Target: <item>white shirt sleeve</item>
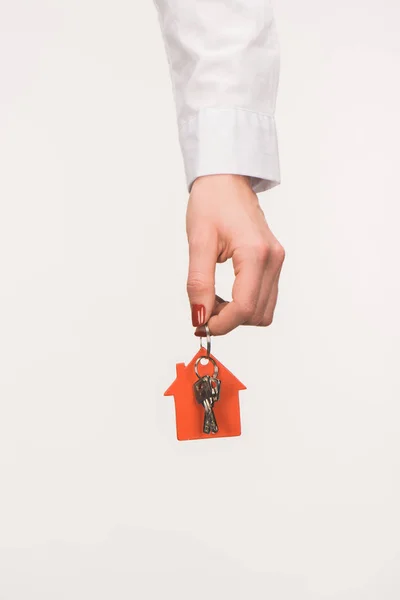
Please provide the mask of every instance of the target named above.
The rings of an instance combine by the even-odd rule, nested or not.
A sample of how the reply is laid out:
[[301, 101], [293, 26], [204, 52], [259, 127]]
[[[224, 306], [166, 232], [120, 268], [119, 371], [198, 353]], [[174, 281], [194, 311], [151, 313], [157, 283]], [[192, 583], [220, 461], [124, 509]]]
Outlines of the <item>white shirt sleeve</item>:
[[155, 0], [169, 63], [177, 113], [180, 141], [189, 191], [195, 179], [203, 175], [228, 173], [250, 176], [254, 192], [261, 192], [280, 183], [279, 161], [274, 114], [279, 75], [279, 48], [270, 0]]

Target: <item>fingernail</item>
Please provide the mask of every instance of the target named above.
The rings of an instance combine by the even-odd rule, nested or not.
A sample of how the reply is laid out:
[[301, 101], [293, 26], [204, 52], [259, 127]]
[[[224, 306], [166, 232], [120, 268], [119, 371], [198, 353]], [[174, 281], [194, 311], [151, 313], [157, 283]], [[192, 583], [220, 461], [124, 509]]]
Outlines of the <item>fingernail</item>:
[[194, 327], [202, 326], [205, 322], [205, 306], [203, 305], [193, 304], [191, 308], [192, 308], [192, 323]]
[[202, 326], [195, 330], [194, 335], [198, 337], [205, 337], [206, 335], [206, 331], [204, 326]]

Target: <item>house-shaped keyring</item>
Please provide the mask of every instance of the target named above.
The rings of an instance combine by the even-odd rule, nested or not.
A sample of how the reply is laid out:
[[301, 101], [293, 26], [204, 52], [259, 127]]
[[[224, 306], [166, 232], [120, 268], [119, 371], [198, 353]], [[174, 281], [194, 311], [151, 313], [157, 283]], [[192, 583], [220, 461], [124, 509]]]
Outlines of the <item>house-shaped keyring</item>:
[[[206, 356], [206, 350], [202, 347], [187, 366], [183, 363], [176, 364], [176, 379], [166, 391], [164, 396], [174, 396], [176, 419], [177, 438], [181, 441], [198, 439], [239, 436], [241, 431], [239, 391], [247, 389], [233, 374], [212, 355], [210, 355], [216, 362], [218, 366], [218, 377], [221, 381], [221, 391], [219, 400], [214, 404], [213, 408], [219, 431], [215, 434], [203, 434], [204, 409], [202, 405], [197, 403], [194, 394], [193, 385], [198, 379], [195, 373], [194, 365], [199, 356]], [[213, 373], [213, 366], [210, 360], [206, 365], [198, 364], [199, 376]]]

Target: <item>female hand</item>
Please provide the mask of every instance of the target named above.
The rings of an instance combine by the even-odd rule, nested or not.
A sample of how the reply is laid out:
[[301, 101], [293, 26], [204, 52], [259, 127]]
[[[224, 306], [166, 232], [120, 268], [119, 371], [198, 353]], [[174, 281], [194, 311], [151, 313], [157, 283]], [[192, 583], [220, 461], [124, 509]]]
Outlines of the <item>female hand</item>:
[[[253, 192], [248, 177], [236, 175], [211, 175], [197, 178], [192, 187], [187, 210], [186, 226], [189, 245], [189, 271], [187, 283], [187, 289], [192, 309], [192, 320], [196, 335], [205, 335], [204, 329], [200, 326], [208, 323], [212, 335], [223, 335], [242, 324], [261, 326], [269, 326], [272, 321], [278, 293], [278, 281], [285, 255], [284, 250], [270, 230], [258, 201], [258, 196]], [[232, 293], [232, 302], [227, 302], [215, 296], [215, 275], [216, 263], [224, 262], [232, 257], [235, 277]]]

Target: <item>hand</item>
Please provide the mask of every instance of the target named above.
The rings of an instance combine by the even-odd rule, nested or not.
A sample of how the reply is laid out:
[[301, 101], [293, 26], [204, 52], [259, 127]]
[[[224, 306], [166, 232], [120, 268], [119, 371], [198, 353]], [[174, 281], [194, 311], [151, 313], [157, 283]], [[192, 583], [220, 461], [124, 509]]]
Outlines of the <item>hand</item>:
[[[269, 229], [256, 195], [253, 191], [247, 177], [236, 175], [211, 175], [198, 178], [193, 184], [187, 208], [186, 227], [189, 245], [189, 270], [187, 289], [192, 309], [193, 326], [197, 327], [195, 335], [205, 335], [204, 329], [200, 326], [208, 323], [212, 335], [223, 335], [240, 325], [269, 326], [272, 321], [278, 293], [278, 282], [285, 254], [283, 248]], [[215, 295], [215, 275], [216, 263], [224, 262], [232, 257], [235, 277], [232, 293], [232, 302], [226, 302]]]

